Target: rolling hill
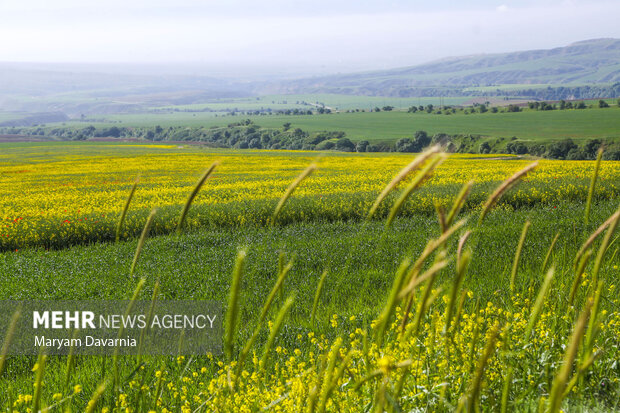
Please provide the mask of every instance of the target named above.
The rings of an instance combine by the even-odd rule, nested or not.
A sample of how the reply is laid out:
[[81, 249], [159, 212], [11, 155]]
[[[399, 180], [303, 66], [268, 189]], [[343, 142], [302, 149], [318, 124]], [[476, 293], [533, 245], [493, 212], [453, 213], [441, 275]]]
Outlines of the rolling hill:
[[422, 65], [386, 70], [318, 77], [277, 83], [265, 84], [259, 91], [263, 93], [338, 93], [393, 96], [432, 95], [440, 94], [447, 96], [457, 93], [467, 93], [466, 88], [513, 84], [524, 85], [534, 85], [538, 88], [544, 85], [562, 86], [566, 87], [597, 84], [612, 84], [620, 81], [620, 39], [595, 39], [578, 42], [567, 46], [544, 50], [536, 50], [496, 54], [486, 54], [443, 59]]

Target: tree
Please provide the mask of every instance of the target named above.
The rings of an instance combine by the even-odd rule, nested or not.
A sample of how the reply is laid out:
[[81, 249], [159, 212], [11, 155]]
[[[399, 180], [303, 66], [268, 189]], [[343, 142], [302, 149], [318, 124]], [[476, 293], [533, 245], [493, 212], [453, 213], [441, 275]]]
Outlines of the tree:
[[[414, 113], [418, 111], [418, 108], [416, 106], [412, 106], [408, 109], [408, 113]], [[620, 99], [619, 101], [619, 106], [620, 104]]]
[[400, 138], [395, 144], [395, 150], [398, 152], [415, 152], [415, 146], [411, 139], [407, 138]]
[[599, 99], [598, 106], [600, 108], [608, 108], [609, 106], [609, 104], [605, 101], [601, 99], [600, 101]]
[[355, 150], [355, 144], [347, 138], [341, 138], [336, 141], [336, 149], [339, 150], [347, 152], [351, 152]]
[[480, 145], [479, 149], [479, 153], [483, 154], [487, 154], [490, 153], [491, 149], [491, 148], [488, 142], [484, 142]]
[[558, 159], [565, 159], [569, 152], [573, 149], [578, 149], [577, 145], [570, 139], [567, 139], [554, 143], [549, 146], [547, 154], [549, 158]]
[[413, 141], [416, 146], [416, 151], [420, 151], [430, 144], [431, 140], [431, 139], [425, 131], [416, 131], [414, 135]]
[[290, 129], [291, 123], [289, 122], [287, 122], [283, 124], [283, 130], [286, 131]]
[[382, 110], [385, 111], [392, 111], [394, 107], [389, 105], [387, 105], [383, 107]]
[[366, 152], [369, 145], [370, 145], [369, 141], [365, 140], [363, 140], [358, 142], [355, 149], [356, 149], [356, 152]]

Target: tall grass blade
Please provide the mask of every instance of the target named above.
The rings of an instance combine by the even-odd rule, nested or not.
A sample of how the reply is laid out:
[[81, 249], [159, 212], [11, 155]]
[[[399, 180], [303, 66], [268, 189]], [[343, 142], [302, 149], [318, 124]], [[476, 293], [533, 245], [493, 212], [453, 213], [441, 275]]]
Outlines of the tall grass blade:
[[618, 210], [615, 215], [615, 217], [610, 223], [606, 233], [602, 241], [600, 246], [596, 257], [594, 262], [594, 266], [592, 272], [592, 282], [595, 286], [598, 282], [598, 275], [606, 252], [611, 242], [612, 237], [614, 233], [617, 228], [620, 221], [620, 210]]
[[87, 405], [86, 410], [85, 408], [85, 413], [90, 413], [96, 410], [97, 403], [103, 394], [107, 386], [107, 382], [102, 382], [96, 389]]
[[489, 197], [483, 206], [483, 208], [478, 222], [479, 226], [489, 211], [493, 208], [504, 193], [513, 187], [526, 175], [532, 170], [538, 166], [538, 162], [534, 162], [514, 174], [500, 185]]
[[574, 329], [566, 351], [562, 365], [559, 370], [553, 381], [550, 392], [548, 408], [547, 412], [555, 413], [560, 410], [565, 388], [570, 376], [577, 353], [579, 345], [584, 334], [587, 322], [590, 315], [590, 311], [592, 303], [588, 301], [578, 320]]
[[568, 307], [572, 306], [577, 293], [577, 291], [581, 283], [581, 278], [584, 273], [586, 265], [592, 253], [592, 250], [588, 250], [586, 253], [581, 256], [580, 261], [575, 272], [573, 283], [569, 294]]
[[43, 379], [45, 371], [47, 357], [45, 353], [46, 350], [44, 346], [42, 346], [38, 358], [37, 362], [35, 366], [36, 371], [34, 387], [33, 406], [33, 411], [38, 413], [41, 409], [41, 399], [43, 383]]
[[315, 318], [321, 293], [328, 273], [326, 269], [322, 274], [319, 280], [314, 297], [312, 309], [311, 314], [311, 325], [314, 326], [315, 324]]
[[560, 232], [557, 232], [548, 250], [544, 260], [543, 262], [542, 269], [543, 274], [546, 269], [549, 260], [553, 251], [555, 245], [560, 236]]
[[586, 225], [588, 224], [591, 207], [594, 191], [596, 183], [600, 168], [601, 161], [603, 153], [603, 148], [601, 147], [598, 151], [595, 166], [595, 170], [591, 180], [587, 198], [586, 207], [584, 218], [584, 221]]
[[[119, 354], [119, 348], [117, 345], [114, 349], [113, 358], [113, 390], [118, 391], [120, 384]], [[139, 281], [127, 306], [125, 310], [124, 317], [128, 317], [132, 310], [146, 282], [146, 280], [143, 276]], [[121, 324], [116, 338], [120, 339], [124, 332], [124, 326], [125, 325]]]
[[245, 250], [238, 251], [238, 253], [234, 267], [230, 292], [225, 320], [226, 320], [224, 344], [224, 351], [229, 361], [232, 360], [233, 354], [234, 337], [235, 333], [237, 317], [239, 310], [239, 296], [241, 285], [241, 281], [246, 254]]
[[416, 169], [426, 161], [432, 155], [439, 152], [440, 148], [437, 144], [419, 155], [409, 164], [401, 170], [383, 190], [377, 198], [368, 213], [367, 220], [370, 220], [374, 215], [378, 207], [388, 194], [403, 180], [414, 170]]
[[153, 209], [150, 213], [148, 217], [145, 225], [142, 232], [139, 240], [137, 246], [135, 253], [130, 270], [130, 277], [133, 277], [136, 266], [147, 238], [154, 219], [156, 212], [157, 214], [157, 209]]
[[245, 344], [237, 361], [236, 371], [234, 385], [235, 388], [243, 367], [246, 359], [253, 345], [261, 330], [262, 325], [269, 311], [277, 293], [282, 290], [282, 286], [286, 277], [293, 265], [293, 259], [286, 265], [281, 266], [278, 278], [266, 300], [261, 311], [257, 324], [250, 339]]
[[142, 330], [140, 334], [138, 348], [137, 353], [137, 364], [140, 365], [142, 358], [142, 351], [144, 340], [149, 329], [148, 326], [150, 326], [154, 314], [156, 301], [159, 293], [160, 284], [158, 279], [154, 285], [152, 297], [147, 316], [145, 326]]
[[531, 338], [531, 334], [537, 323], [540, 315], [549, 290], [551, 285], [555, 270], [552, 266], [547, 273], [540, 290], [531, 312], [529, 320], [526, 328], [526, 332], [525, 336], [527, 341]]
[[208, 168], [205, 171], [196, 184], [193, 190], [189, 195], [183, 208], [177, 224], [176, 232], [179, 234], [181, 233], [186, 219], [187, 214], [196, 196], [203, 185], [207, 179], [212, 173], [219, 164], [217, 160]]
[[290, 198], [292, 194], [295, 190], [302, 182], [305, 179], [317, 169], [317, 165], [313, 163], [306, 168], [289, 186], [279, 201], [276, 207], [272, 216], [271, 223], [273, 225], [275, 225], [278, 216], [286, 201]]
[[462, 398], [457, 409], [457, 412], [461, 412], [465, 408], [469, 411], [478, 411], [478, 400], [480, 395], [483, 377], [488, 361], [495, 351], [495, 345], [500, 333], [500, 329], [499, 325], [495, 325], [491, 330], [483, 353], [479, 359], [474, 376], [470, 384], [468, 393]]
[[605, 230], [613, 221], [617, 220], [620, 216], [620, 211], [618, 211], [613, 214], [591, 234], [589, 238], [583, 244], [578, 252], [575, 257], [574, 264], [576, 266], [580, 260], [580, 259], [583, 254], [593, 243], [598, 236], [605, 231]]
[[263, 371], [267, 369], [267, 364], [269, 356], [277, 335], [281, 327], [285, 317], [288, 312], [294, 301], [294, 297], [290, 296], [285, 302], [282, 306], [278, 313], [271, 329], [270, 334], [264, 348], [263, 355], [260, 362], [260, 367]]
[[448, 303], [447, 302], [444, 331], [445, 333], [449, 332], [458, 295], [458, 293], [461, 289], [467, 270], [468, 265], [471, 260], [472, 255], [470, 251], [466, 251], [458, 259], [456, 267], [456, 275], [452, 285]]
[[405, 275], [411, 263], [407, 258], [402, 261], [395, 278], [385, 306], [382, 312], [378, 318], [378, 322], [376, 328], [377, 345], [382, 346], [383, 337], [388, 326], [395, 307], [397, 303], [399, 293], [402, 287]]
[[425, 182], [429, 178], [433, 171], [439, 164], [445, 160], [447, 156], [444, 154], [435, 154], [428, 162], [423, 169], [419, 172], [402, 192], [399, 197], [395, 202], [389, 213], [386, 223], [386, 228], [390, 226], [392, 222], [402, 207], [404, 203], [411, 193]]
[[119, 242], [122, 229], [130, 204], [135, 192], [140, 179], [141, 178], [137, 177], [131, 189], [120, 216], [117, 224], [115, 238], [115, 242]]
[[6, 333], [4, 339], [2, 346], [0, 350], [0, 375], [1, 377], [6, 361], [10, 345], [14, 336], [18, 320], [21, 315], [21, 304], [15, 311], [12, 316]]
[[463, 186], [456, 198], [451, 209], [446, 217], [446, 227], [452, 226], [452, 223], [462, 208], [468, 196], [471, 191], [474, 181], [472, 180], [463, 185]]
[[[65, 394], [67, 394], [69, 389], [70, 384], [73, 371], [75, 367], [75, 349], [73, 345], [73, 340], [71, 345], [67, 359], [67, 363], [65, 379]], [[78, 333], [78, 329], [74, 329], [72, 335], [72, 340], [77, 338]]]
[[510, 290], [512, 294], [514, 292], [515, 280], [522, 250], [528, 230], [531, 224], [528, 219], [524, 225], [520, 238], [515, 255], [512, 268], [510, 280]]

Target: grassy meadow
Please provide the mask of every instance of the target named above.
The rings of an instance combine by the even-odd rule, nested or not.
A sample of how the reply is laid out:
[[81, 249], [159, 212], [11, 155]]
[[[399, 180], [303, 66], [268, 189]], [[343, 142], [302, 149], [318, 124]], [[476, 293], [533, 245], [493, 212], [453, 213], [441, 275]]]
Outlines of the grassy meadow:
[[387, 112], [342, 112], [319, 115], [249, 115], [225, 116], [221, 113], [211, 112], [180, 112], [107, 115], [83, 122], [71, 121], [60, 124], [47, 124], [46, 129], [60, 126], [82, 128], [92, 124], [98, 127], [122, 126], [127, 127], [141, 127], [157, 125], [164, 127], [174, 126], [203, 127], [220, 127], [249, 118], [258, 125], [267, 128], [281, 128], [283, 124], [290, 123], [292, 128], [300, 128], [306, 132], [331, 131], [344, 131], [347, 137], [353, 141], [366, 140], [373, 142], [393, 142], [404, 137], [411, 137], [415, 131], [423, 130], [432, 135], [437, 133], [482, 135], [491, 138], [510, 138], [514, 136], [523, 141], [539, 141], [543, 143], [570, 138], [579, 143], [589, 139], [598, 138], [618, 140], [620, 127], [620, 108], [614, 106], [607, 108], [594, 108], [582, 110], [565, 110], [543, 111], [526, 110], [515, 113], [481, 113], [466, 114], [459, 112], [450, 115], [421, 112], [411, 113], [396, 110]]
[[[435, 149], [417, 157], [411, 154], [370, 154], [218, 150], [187, 146], [92, 143], [0, 143], [0, 299], [123, 299], [133, 294], [148, 301], [157, 290], [159, 299], [212, 299], [222, 301], [227, 314], [239, 314], [226, 319], [225, 353], [171, 357], [6, 357], [0, 352], [0, 409], [12, 411], [182, 412], [327, 411], [612, 411], [620, 409], [620, 301], [617, 297], [620, 258], [618, 233], [620, 182], [620, 163], [607, 161], [541, 161], [531, 170], [518, 176], [532, 161], [509, 156], [452, 155], [445, 159]], [[215, 161], [219, 162], [194, 199], [180, 234], [175, 235], [182, 207], [203, 171]], [[133, 275], [129, 273], [142, 229], [151, 208], [159, 208]], [[317, 168], [299, 182], [279, 213], [273, 214], [288, 187], [312, 163]], [[118, 219], [136, 178], [140, 177], [117, 242], [115, 238]], [[369, 211], [386, 185], [390, 190], [369, 220]], [[415, 119], [425, 114], [392, 114]]]

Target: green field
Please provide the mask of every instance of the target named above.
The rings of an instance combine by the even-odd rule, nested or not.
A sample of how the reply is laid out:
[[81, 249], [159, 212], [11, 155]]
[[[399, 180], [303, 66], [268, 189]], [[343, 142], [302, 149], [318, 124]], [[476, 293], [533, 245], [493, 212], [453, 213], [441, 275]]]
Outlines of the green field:
[[[385, 198], [372, 220], [364, 219], [377, 194], [413, 158], [412, 154], [363, 153], [317, 153], [298, 151], [236, 151], [163, 144], [55, 143], [0, 143], [0, 183], [1, 205], [0, 299], [127, 299], [143, 279], [137, 298], [150, 300], [158, 284], [160, 300], [209, 299], [221, 302], [226, 312], [239, 311], [225, 321], [224, 353], [179, 356], [67, 357], [9, 356], [0, 360], [0, 407], [18, 411], [83, 411], [89, 406], [108, 412], [310, 411], [315, 412], [359, 411], [360, 405], [383, 411], [395, 406], [404, 411], [454, 411], [459, 404], [484, 411], [535, 411], [538, 405], [554, 410], [617, 411], [620, 398], [620, 301], [617, 297], [620, 258], [618, 239], [619, 163], [601, 162], [591, 205], [586, 202], [594, 161], [543, 161], [486, 213], [485, 201], [503, 181], [532, 161], [498, 156], [430, 154], [424, 168], [438, 167], [432, 172], [416, 170]], [[201, 171], [216, 160], [222, 161], [197, 194], [180, 233], [174, 234], [180, 211]], [[115, 225], [135, 176], [142, 175], [118, 242], [114, 242]], [[313, 161], [319, 168], [299, 184], [278, 215], [272, 213], [290, 183]], [[152, 207], [160, 207], [150, 233], [140, 249], [137, 238]], [[462, 204], [449, 214], [461, 188], [470, 179], [477, 181]], [[137, 248], [141, 251], [134, 274], [129, 275]], [[385, 219], [393, 210], [398, 212], [390, 225]], [[401, 199], [419, 181], [423, 186]], [[239, 280], [239, 295], [231, 288]]]
[[[607, 138], [618, 139], [620, 135], [620, 109], [615, 107], [601, 109], [541, 111], [525, 111], [517, 113], [500, 113], [468, 114], [458, 113], [450, 115], [419, 113], [412, 114], [400, 111], [382, 112], [337, 113], [322, 115], [309, 115], [291, 116], [281, 115], [216, 117], [211, 113], [192, 113], [113, 115], [106, 117], [122, 126], [223, 126], [244, 119], [250, 119], [262, 127], [281, 128], [283, 124], [289, 122], [292, 128], [300, 128], [305, 131], [342, 130], [353, 140], [366, 140], [378, 142], [391, 141], [410, 136], [417, 130], [424, 130], [431, 134], [441, 133], [454, 134], [473, 134], [509, 138], [513, 136], [523, 140], [540, 140], [545, 141], [571, 138], [577, 141], [594, 138]], [[66, 124], [81, 127], [83, 123], [68, 123]], [[109, 124], [94, 124], [101, 126]]]

